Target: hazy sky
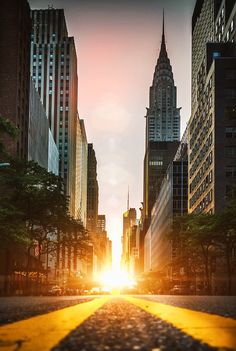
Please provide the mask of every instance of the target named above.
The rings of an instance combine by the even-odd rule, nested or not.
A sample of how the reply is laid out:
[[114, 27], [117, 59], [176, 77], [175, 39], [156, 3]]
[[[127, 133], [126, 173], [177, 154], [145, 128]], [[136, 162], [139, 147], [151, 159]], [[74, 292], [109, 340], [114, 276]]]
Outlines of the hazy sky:
[[73, 0], [29, 0], [31, 8], [47, 8], [49, 4], [57, 8], [64, 8], [69, 35], [75, 37], [78, 61], [79, 95], [78, 110], [81, 118], [85, 120], [88, 141], [94, 143], [98, 164], [99, 198], [99, 213], [106, 214], [108, 232], [112, 240], [115, 252], [119, 254], [121, 249], [122, 215], [126, 209], [128, 184], [130, 191], [130, 206], [139, 209], [142, 200], [145, 123], [145, 115], [148, 104], [149, 88], [152, 82], [153, 74], [160, 47], [162, 24], [162, 12], [165, 8], [165, 15], [167, 50], [173, 68], [175, 83], [177, 87], [178, 107], [182, 107], [181, 114], [181, 127], [183, 132], [190, 114], [191, 42], [191, 18], [194, 6], [196, 0]]

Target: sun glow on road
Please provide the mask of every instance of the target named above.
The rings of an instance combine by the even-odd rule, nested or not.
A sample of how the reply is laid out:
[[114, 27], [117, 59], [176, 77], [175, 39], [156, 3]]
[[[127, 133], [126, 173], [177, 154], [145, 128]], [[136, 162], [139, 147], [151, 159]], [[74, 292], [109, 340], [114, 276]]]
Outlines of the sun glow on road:
[[112, 270], [110, 271], [106, 271], [100, 274], [99, 279], [99, 281], [102, 285], [104, 290], [111, 291], [109, 292], [117, 293], [121, 290], [125, 288], [133, 288], [136, 286], [136, 282], [127, 272], [120, 270]]

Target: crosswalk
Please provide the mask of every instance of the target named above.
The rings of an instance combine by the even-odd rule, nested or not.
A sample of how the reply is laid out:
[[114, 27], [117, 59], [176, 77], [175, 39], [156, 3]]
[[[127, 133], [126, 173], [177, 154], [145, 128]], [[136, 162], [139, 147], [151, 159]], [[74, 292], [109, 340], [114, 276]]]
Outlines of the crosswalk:
[[[103, 296], [77, 305], [27, 319], [13, 323], [0, 327], [0, 348], [4, 351], [13, 351], [17, 350], [26, 351], [49, 351], [94, 313], [113, 297], [111, 296]], [[147, 299], [128, 296], [120, 296], [120, 299], [124, 299], [130, 303], [158, 318], [169, 323], [189, 336], [219, 350], [236, 350], [236, 320], [216, 315], [168, 305]]]

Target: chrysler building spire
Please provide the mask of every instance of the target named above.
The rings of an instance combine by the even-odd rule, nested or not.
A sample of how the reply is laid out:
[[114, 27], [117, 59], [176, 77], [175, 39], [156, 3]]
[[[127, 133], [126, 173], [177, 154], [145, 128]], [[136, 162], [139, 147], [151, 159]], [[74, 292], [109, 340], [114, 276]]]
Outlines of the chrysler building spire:
[[177, 90], [175, 85], [171, 63], [166, 50], [165, 29], [165, 15], [163, 9], [162, 35], [161, 46], [153, 78], [153, 82], [150, 91], [149, 108], [147, 109], [146, 141], [147, 146], [149, 141], [179, 141], [180, 137], [180, 110], [177, 106]]
[[164, 8], [163, 10], [163, 18], [162, 33], [162, 44], [165, 44], [165, 25], [164, 12]]

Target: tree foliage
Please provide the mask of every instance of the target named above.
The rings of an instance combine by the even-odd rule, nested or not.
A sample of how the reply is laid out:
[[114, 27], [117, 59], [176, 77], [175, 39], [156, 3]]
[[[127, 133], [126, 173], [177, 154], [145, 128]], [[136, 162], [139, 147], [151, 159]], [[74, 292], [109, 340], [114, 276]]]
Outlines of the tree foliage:
[[18, 136], [19, 132], [19, 131], [9, 119], [5, 118], [0, 115], [0, 156], [4, 155], [5, 154], [5, 150], [4, 141], [3, 139], [6, 135], [13, 139], [14, 139]]
[[176, 259], [175, 264], [179, 263], [186, 266], [186, 271], [190, 270], [192, 272], [203, 271], [205, 278], [205, 286], [207, 293], [211, 294], [212, 290], [211, 282], [212, 262], [217, 259], [220, 259], [226, 262], [226, 267], [228, 278], [228, 293], [231, 294], [231, 286], [233, 262], [232, 251], [236, 244], [236, 200], [232, 199], [228, 204], [225, 209], [218, 213], [213, 215], [205, 214], [191, 214], [175, 218], [173, 225], [173, 229], [169, 237], [173, 242], [177, 244], [179, 254]]

